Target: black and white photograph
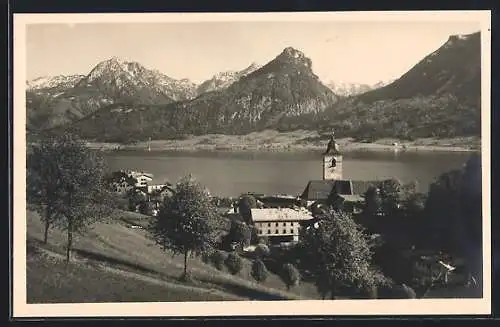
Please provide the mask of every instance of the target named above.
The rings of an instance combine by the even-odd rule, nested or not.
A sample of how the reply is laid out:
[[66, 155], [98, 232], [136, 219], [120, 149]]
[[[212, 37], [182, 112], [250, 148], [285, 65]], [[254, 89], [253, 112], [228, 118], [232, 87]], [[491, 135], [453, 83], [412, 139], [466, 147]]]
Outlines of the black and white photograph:
[[489, 314], [491, 309], [490, 200], [490, 11], [483, 11], [402, 12], [195, 14], [14, 14], [14, 313], [23, 316], [206, 316], [420, 314]]

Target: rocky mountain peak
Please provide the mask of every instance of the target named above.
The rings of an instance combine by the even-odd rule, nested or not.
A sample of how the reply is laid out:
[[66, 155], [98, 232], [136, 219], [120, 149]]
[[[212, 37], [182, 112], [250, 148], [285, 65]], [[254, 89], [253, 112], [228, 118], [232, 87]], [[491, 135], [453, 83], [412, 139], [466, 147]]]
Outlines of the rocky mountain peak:
[[310, 69], [312, 68], [312, 63], [311, 59], [305, 56], [304, 53], [292, 47], [286, 47], [278, 57], [276, 58], [277, 60], [293, 64], [301, 64], [305, 66]]

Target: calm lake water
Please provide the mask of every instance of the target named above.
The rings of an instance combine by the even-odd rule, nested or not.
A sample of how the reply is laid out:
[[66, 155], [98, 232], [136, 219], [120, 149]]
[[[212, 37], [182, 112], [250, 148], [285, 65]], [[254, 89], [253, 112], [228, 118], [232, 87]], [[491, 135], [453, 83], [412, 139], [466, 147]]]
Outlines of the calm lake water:
[[[253, 192], [269, 194], [282, 193], [296, 195], [301, 193], [309, 180], [322, 179], [322, 158], [319, 152], [299, 153], [262, 153], [208, 152], [158, 152], [136, 151], [119, 151], [104, 153], [110, 170], [129, 169], [145, 171], [154, 174], [154, 183], [175, 182], [181, 177], [190, 173], [200, 182], [208, 187], [212, 194], [223, 196], [237, 196], [244, 192]], [[344, 153], [343, 169], [344, 179], [373, 180], [396, 177], [403, 182], [418, 181], [420, 191], [426, 192], [430, 183], [443, 172], [461, 167], [471, 155], [467, 153], [379, 152]]]

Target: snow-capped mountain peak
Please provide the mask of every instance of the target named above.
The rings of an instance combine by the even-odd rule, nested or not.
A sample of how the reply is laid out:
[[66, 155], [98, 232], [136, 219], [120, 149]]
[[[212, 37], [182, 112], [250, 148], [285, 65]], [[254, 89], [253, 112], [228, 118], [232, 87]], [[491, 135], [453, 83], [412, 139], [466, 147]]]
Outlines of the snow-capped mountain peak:
[[336, 94], [340, 96], [352, 96], [357, 95], [376, 89], [380, 88], [391, 83], [393, 81], [380, 81], [374, 84], [359, 83], [349, 82], [331, 82], [326, 85]]
[[70, 88], [77, 84], [85, 75], [67, 75], [69, 76], [61, 75], [56, 76], [44, 76], [33, 79], [26, 82], [27, 90], [39, 90], [43, 89], [64, 88]]
[[239, 71], [231, 70], [217, 73], [210, 79], [202, 83], [198, 88], [198, 94], [225, 89], [238, 80], [243, 77], [248, 75], [262, 67], [253, 61], [249, 66]]

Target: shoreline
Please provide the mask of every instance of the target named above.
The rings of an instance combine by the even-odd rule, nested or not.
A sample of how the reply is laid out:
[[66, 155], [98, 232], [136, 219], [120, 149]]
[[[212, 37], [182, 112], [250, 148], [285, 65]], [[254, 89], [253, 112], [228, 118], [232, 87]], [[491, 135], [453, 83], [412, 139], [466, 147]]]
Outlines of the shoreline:
[[[124, 144], [88, 141], [87, 144], [90, 148], [105, 151], [150, 151], [157, 152], [161, 151], [172, 152], [274, 152], [323, 152], [329, 140], [316, 132], [308, 131], [279, 132], [271, 130], [256, 132], [245, 135], [233, 135], [213, 134], [198, 136], [190, 136], [180, 140], [161, 140], [143, 141], [132, 144]], [[377, 140], [373, 142], [360, 142], [350, 138], [341, 138], [336, 140], [342, 152], [477, 152], [481, 150], [481, 141], [479, 137], [460, 137], [444, 139], [430, 138], [422, 138], [411, 141], [400, 140], [395, 138], [386, 138]]]
[[[270, 146], [262, 145], [185, 145], [167, 141], [169, 143], [158, 146], [152, 146], [150, 151], [155, 152], [252, 152], [274, 152], [278, 153], [295, 152], [321, 152], [325, 150], [327, 146], [305, 145], [292, 146], [284, 144], [279, 144]], [[347, 144], [339, 144], [342, 152], [440, 152], [479, 152], [481, 148], [461, 146], [447, 145], [408, 144], [403, 147], [377, 143], [363, 143], [354, 142]], [[148, 146], [147, 142], [130, 145], [126, 145], [107, 143], [88, 142], [87, 145], [92, 149], [106, 151], [148, 151]]]

